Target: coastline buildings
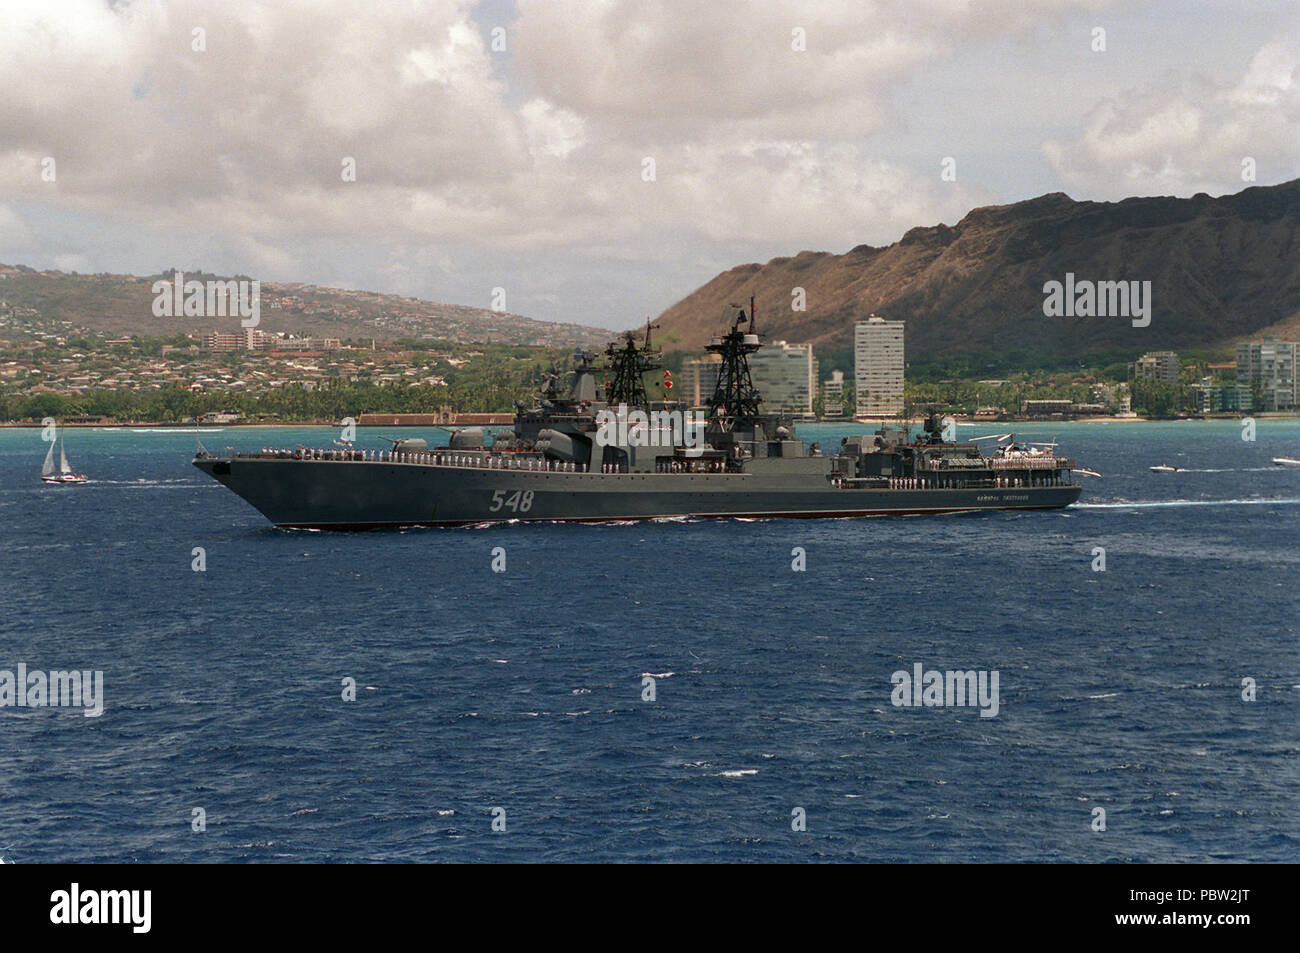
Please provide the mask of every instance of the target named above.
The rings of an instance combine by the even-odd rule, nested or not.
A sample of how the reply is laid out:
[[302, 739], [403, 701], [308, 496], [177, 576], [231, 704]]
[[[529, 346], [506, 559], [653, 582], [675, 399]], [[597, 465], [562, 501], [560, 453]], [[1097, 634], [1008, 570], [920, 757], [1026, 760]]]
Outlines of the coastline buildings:
[[884, 319], [872, 314], [867, 320], [855, 323], [854, 342], [856, 401], [855, 417], [863, 418], [897, 417], [903, 413], [904, 341], [904, 322]]
[[1154, 380], [1160, 383], [1171, 385], [1178, 385], [1179, 364], [1176, 352], [1166, 351], [1158, 352], [1148, 352], [1130, 366], [1130, 377], [1135, 380]]
[[1230, 384], [1216, 383], [1212, 377], [1206, 376], [1197, 383], [1190, 386], [1197, 412], [1203, 414], [1229, 412], [1249, 412], [1253, 410], [1253, 400], [1250, 388], [1242, 383]]
[[1300, 342], [1286, 342], [1268, 336], [1262, 340], [1239, 344], [1237, 350], [1237, 383], [1260, 397], [1260, 406], [1256, 409], [1273, 411], [1297, 408], [1296, 360], [1300, 349]]
[[1109, 406], [1100, 402], [1079, 403], [1068, 399], [1050, 399], [1028, 398], [1021, 401], [1021, 415], [1030, 418], [1069, 418], [1107, 415], [1113, 412]]
[[844, 417], [843, 399], [844, 395], [844, 375], [842, 371], [836, 370], [831, 373], [831, 378], [821, 383], [821, 391], [823, 403], [823, 416], [828, 419], [839, 419]]
[[1120, 414], [1132, 413], [1130, 388], [1126, 383], [1114, 384], [1116, 385], [1094, 384], [1091, 388], [1091, 402], [1103, 405], [1109, 413]]
[[811, 344], [793, 345], [781, 340], [771, 342], [762, 349], [749, 357], [749, 366], [754, 386], [759, 391], [766, 411], [811, 416], [816, 390], [819, 366]]
[[1026, 399], [1021, 402], [1021, 414], [1033, 417], [1065, 416], [1070, 414], [1074, 406], [1074, 402], [1069, 399]]

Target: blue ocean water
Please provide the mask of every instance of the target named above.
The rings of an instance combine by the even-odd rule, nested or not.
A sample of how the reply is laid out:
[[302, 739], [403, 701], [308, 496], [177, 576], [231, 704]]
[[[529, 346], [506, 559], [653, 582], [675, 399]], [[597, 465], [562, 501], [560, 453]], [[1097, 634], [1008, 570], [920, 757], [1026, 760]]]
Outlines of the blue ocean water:
[[[106, 709], [98, 719], [67, 709], [0, 708], [0, 857], [10, 862], [149, 861], [1295, 861], [1300, 854], [1297, 611], [1300, 606], [1300, 471], [1270, 466], [1271, 455], [1300, 455], [1300, 421], [1261, 420], [1253, 443], [1235, 422], [1022, 425], [1026, 439], [1060, 439], [1061, 451], [1100, 471], [1077, 506], [1058, 512], [811, 521], [708, 521], [613, 525], [529, 525], [351, 534], [275, 531], [249, 506], [190, 467], [193, 434], [68, 430], [67, 453], [92, 483], [48, 488], [36, 479], [45, 448], [37, 430], [0, 430], [0, 669], [102, 669]], [[892, 672], [925, 668], [999, 671], [999, 713], [983, 719], [975, 708], [904, 708], [891, 705]], [[331, 444], [334, 430], [233, 428], [203, 438], [209, 449]], [[851, 427], [803, 426], [800, 435], [832, 447]], [[1165, 461], [1187, 471], [1156, 476], [1146, 467]], [[505, 548], [506, 572], [491, 572], [493, 548]], [[791, 571], [793, 548], [806, 550], [807, 571]], [[206, 572], [192, 572], [193, 548], [206, 550]], [[655, 676], [655, 700], [643, 701], [643, 676]], [[1244, 677], [1256, 679], [1256, 701], [1242, 700]], [[1105, 548], [1106, 571], [1093, 572], [1094, 547]], [[346, 677], [357, 680], [356, 701], [341, 699]], [[794, 809], [804, 808], [807, 831], [791, 830]], [[1106, 831], [1091, 830], [1096, 807], [1106, 810]], [[205, 811], [206, 832], [191, 830], [195, 808]], [[505, 832], [493, 832], [494, 807], [504, 809]], [[362, 430], [359, 446], [383, 446]]]

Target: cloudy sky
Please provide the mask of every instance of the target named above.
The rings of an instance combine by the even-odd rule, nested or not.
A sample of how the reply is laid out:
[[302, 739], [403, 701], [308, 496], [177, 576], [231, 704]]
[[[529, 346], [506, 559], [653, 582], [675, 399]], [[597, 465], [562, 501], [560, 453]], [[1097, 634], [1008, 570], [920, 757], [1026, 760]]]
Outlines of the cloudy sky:
[[860, 243], [889, 244], [913, 226], [955, 221], [972, 208], [1063, 190], [1076, 199], [1115, 200], [1129, 195], [1229, 193], [1243, 189], [1242, 159], [1253, 159], [1257, 185], [1300, 177], [1300, 5], [1294, 0], [754, 0], [745, 3], [702, 0], [208, 0], [0, 0], [0, 261], [67, 270], [151, 273], [177, 267], [375, 290], [488, 307], [495, 287], [504, 288], [506, 309], [541, 318], [624, 328], [658, 312], [727, 267], [809, 249], [842, 252]]

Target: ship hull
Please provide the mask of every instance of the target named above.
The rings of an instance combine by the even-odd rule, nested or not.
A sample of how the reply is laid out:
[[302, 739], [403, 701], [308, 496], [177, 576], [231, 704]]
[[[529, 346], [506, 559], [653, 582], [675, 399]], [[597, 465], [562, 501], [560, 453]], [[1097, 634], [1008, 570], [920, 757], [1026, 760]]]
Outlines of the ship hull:
[[852, 489], [831, 487], [824, 475], [757, 473], [686, 474], [525, 471], [366, 461], [333, 461], [235, 457], [196, 459], [193, 464], [247, 501], [276, 526], [286, 528], [356, 530], [414, 526], [451, 526], [509, 521], [573, 521], [594, 522], [675, 518], [832, 518], [1062, 508], [1078, 500], [1080, 488], [1074, 485], [929, 489]]

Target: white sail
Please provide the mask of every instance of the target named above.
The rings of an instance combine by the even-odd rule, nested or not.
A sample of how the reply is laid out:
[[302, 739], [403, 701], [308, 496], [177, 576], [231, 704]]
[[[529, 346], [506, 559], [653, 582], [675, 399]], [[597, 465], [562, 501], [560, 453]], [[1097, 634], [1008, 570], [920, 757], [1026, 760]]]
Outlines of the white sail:
[[73, 473], [72, 469], [69, 464], [63, 449], [62, 439], [60, 439], [60, 473], [65, 475]]
[[43, 464], [41, 474], [43, 478], [55, 474], [55, 469], [53, 456], [54, 454], [54, 443], [52, 440]]

